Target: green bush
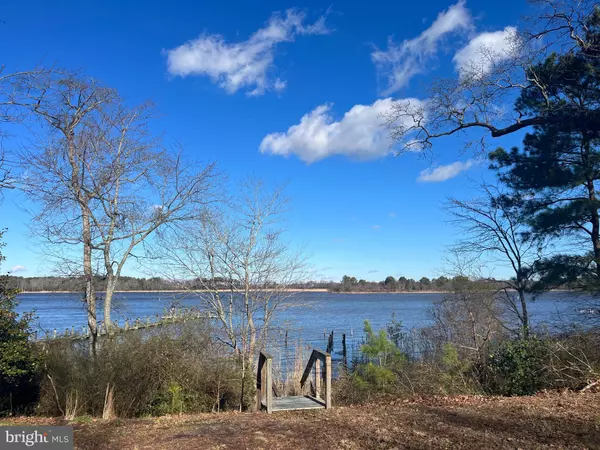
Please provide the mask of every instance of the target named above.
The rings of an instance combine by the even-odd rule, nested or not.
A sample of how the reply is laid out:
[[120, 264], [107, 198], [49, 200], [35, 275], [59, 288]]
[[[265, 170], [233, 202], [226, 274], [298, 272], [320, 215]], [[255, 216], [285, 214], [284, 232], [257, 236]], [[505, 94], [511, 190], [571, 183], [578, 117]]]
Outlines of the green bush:
[[489, 387], [492, 393], [511, 396], [518, 395], [531, 395], [550, 385], [548, 366], [550, 351], [549, 343], [535, 338], [531, 338], [526, 340], [508, 341], [500, 345], [490, 357], [488, 367], [490, 376]]
[[[29, 339], [31, 334], [30, 325], [32, 318], [31, 314], [18, 315], [15, 311], [17, 290], [7, 289], [7, 277], [3, 276], [0, 279], [0, 415], [4, 415], [29, 413], [38, 397], [39, 387], [38, 369], [39, 365], [39, 356]], [[0, 262], [4, 259], [0, 253]]]

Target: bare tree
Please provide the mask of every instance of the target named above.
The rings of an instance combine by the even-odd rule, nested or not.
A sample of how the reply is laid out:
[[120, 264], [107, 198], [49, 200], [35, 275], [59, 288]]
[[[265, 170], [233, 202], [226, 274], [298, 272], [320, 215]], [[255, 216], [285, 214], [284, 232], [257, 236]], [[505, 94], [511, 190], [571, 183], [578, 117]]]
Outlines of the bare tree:
[[220, 338], [237, 356], [241, 367], [243, 386], [253, 368], [258, 352], [265, 348], [270, 330], [277, 312], [290, 305], [288, 301], [293, 294], [288, 288], [291, 284], [305, 281], [307, 274], [307, 264], [301, 252], [293, 252], [283, 240], [281, 224], [285, 211], [287, 202], [281, 189], [266, 193], [262, 181], [249, 180], [242, 183], [237, 190], [239, 197], [230, 201], [226, 207], [212, 213], [194, 226], [162, 233], [162, 256], [168, 260], [174, 276], [191, 280], [190, 289], [199, 293], [208, 309], [215, 315], [221, 326], [222, 334]]
[[2, 124], [21, 122], [25, 117], [25, 113], [15, 106], [22, 98], [23, 88], [29, 78], [51, 73], [53, 69], [37, 68], [29, 71], [7, 72], [3, 64], [0, 68], [0, 192], [4, 189], [11, 189], [15, 187], [15, 179], [11, 176], [10, 165], [8, 158], [3, 145], [3, 141], [7, 134], [5, 128]]
[[[508, 35], [505, 49], [500, 52], [490, 47], [480, 47], [478, 57], [465, 64], [456, 78], [443, 79], [433, 82], [423, 101], [397, 100], [384, 118], [394, 141], [400, 145], [400, 150], [429, 150], [437, 138], [453, 135], [465, 136], [467, 146], [476, 146], [483, 150], [487, 136], [501, 137], [525, 128], [560, 121], [566, 117], [589, 117], [589, 106], [561, 91], [546, 85], [536, 73], [535, 64], [542, 61], [554, 50], [568, 52], [576, 48], [593, 57], [600, 55], [600, 46], [589, 33], [588, 20], [596, 11], [596, 2], [588, 0], [534, 0], [533, 4], [537, 7], [537, 16], [527, 19], [525, 29]], [[523, 90], [534, 91], [546, 100], [544, 109], [534, 111], [519, 103], [513, 108], [512, 103]], [[587, 119], [585, 123], [595, 123]]]
[[455, 267], [456, 271], [451, 283], [450, 292], [446, 293], [442, 299], [434, 302], [433, 313], [434, 324], [427, 333], [433, 333], [436, 342], [443, 343], [449, 342], [456, 346], [461, 356], [465, 357], [478, 363], [483, 363], [487, 356], [490, 344], [505, 332], [501, 319], [504, 309], [502, 304], [498, 301], [494, 284], [480, 275], [477, 270], [473, 271], [472, 261], [464, 261], [465, 255], [456, 252], [458, 263]]
[[32, 198], [40, 203], [42, 208], [35, 218], [42, 226], [44, 237], [54, 244], [80, 244], [83, 251], [83, 273], [85, 280], [85, 298], [91, 347], [95, 352], [97, 335], [96, 300], [93, 284], [93, 271], [92, 262], [93, 240], [91, 205], [94, 195], [85, 181], [89, 174], [85, 163], [86, 153], [91, 146], [89, 126], [91, 116], [97, 114], [110, 103], [116, 101], [118, 97], [115, 91], [105, 87], [90, 79], [83, 79], [76, 74], [60, 73], [42, 73], [13, 78], [13, 95], [10, 101], [12, 107], [18, 108], [46, 124], [47, 135], [40, 139], [39, 149], [24, 152], [23, 159], [28, 172], [23, 188]]
[[0, 194], [3, 189], [10, 189], [14, 187], [14, 182], [11, 177], [10, 170], [7, 163], [4, 150], [0, 144]]
[[476, 258], [485, 256], [502, 264], [508, 265], [513, 275], [510, 279], [503, 282], [504, 286], [501, 291], [503, 299], [520, 324], [521, 336], [526, 339], [529, 335], [530, 323], [527, 305], [528, 301], [527, 296], [530, 292], [531, 284], [536, 274], [536, 265], [541, 259], [545, 245], [543, 241], [527, 238], [528, 227], [524, 218], [504, 202], [500, 201], [501, 192], [494, 186], [485, 185], [481, 187], [483, 196], [468, 202], [450, 198], [448, 208], [453, 216], [453, 221], [462, 231], [463, 237], [454, 249], [465, 255], [471, 255]]
[[60, 76], [46, 76], [29, 78], [20, 100], [14, 104], [46, 124], [46, 133], [38, 138], [38, 145], [25, 147], [21, 156], [24, 168], [23, 190], [42, 207], [35, 216], [38, 231], [50, 244], [72, 245], [83, 250], [83, 272], [86, 284], [85, 297], [92, 346], [94, 350], [97, 335], [96, 302], [93, 283], [94, 265], [100, 264], [107, 279], [107, 286], [104, 307], [104, 322], [110, 332], [112, 297], [123, 268], [135, 249], [161, 226], [198, 217], [207, 203], [213, 200], [212, 189], [216, 174], [212, 164], [197, 169], [183, 162], [181, 154], [164, 148], [148, 129], [149, 105], [133, 108], [126, 107], [114, 90], [103, 86], [91, 79], [75, 74], [60, 73]]
[[167, 150], [152, 136], [147, 128], [148, 123], [147, 106], [132, 109], [116, 104], [102, 112], [90, 126], [91, 134], [90, 145], [84, 162], [88, 176], [87, 182], [93, 195], [91, 218], [94, 232], [93, 249], [101, 252], [104, 273], [107, 283], [104, 301], [104, 322], [109, 332], [111, 328], [111, 308], [113, 295], [124, 266], [134, 250], [159, 228], [166, 225], [172, 226], [202, 217], [208, 205], [218, 201], [217, 187], [220, 177], [214, 164], [194, 165], [185, 162], [182, 156], [184, 149]]

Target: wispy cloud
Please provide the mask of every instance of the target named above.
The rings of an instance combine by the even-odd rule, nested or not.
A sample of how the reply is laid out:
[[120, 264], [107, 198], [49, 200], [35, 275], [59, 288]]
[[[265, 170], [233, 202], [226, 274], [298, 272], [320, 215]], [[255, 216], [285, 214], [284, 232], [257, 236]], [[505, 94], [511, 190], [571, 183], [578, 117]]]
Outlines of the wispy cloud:
[[377, 230], [379, 230], [381, 228], [380, 225], [374, 225], [373, 224], [372, 229]]
[[208, 76], [214, 82], [231, 94], [243, 88], [247, 89], [246, 93], [250, 96], [261, 95], [270, 90], [281, 91], [286, 87], [286, 82], [278, 77], [271, 79], [268, 74], [272, 68], [275, 57], [275, 47], [282, 42], [293, 42], [296, 37], [303, 35], [321, 35], [331, 32], [325, 22], [327, 17], [321, 16], [312, 24], [306, 24], [306, 12], [296, 9], [289, 9], [283, 13], [274, 13], [264, 27], [259, 29], [246, 40], [238, 42], [227, 42], [222, 35], [214, 34], [206, 34], [165, 52], [167, 57], [167, 69], [170, 74], [183, 77], [191, 75]]
[[26, 271], [27, 270], [25, 266], [21, 265], [15, 265], [10, 269], [10, 273], [13, 274], [20, 272]]
[[510, 58], [516, 55], [518, 51], [517, 31], [515, 27], [507, 26], [503, 30], [492, 32], [484, 32], [477, 35], [463, 48], [457, 51], [453, 59], [456, 70], [462, 75], [467, 74], [472, 74], [483, 75], [489, 72], [494, 64]]
[[418, 181], [425, 182], [441, 182], [455, 177], [474, 166], [477, 165], [477, 161], [471, 159], [464, 162], [456, 162], [446, 165], [442, 165], [435, 168], [429, 168], [420, 172], [418, 179]]
[[377, 270], [373, 269], [375, 270], [370, 270], [366, 273], [371, 274], [377, 273], [380, 271], [378, 270]]
[[[310, 163], [335, 155], [343, 155], [363, 160], [378, 158], [386, 156], [391, 152], [389, 132], [383, 125], [381, 115], [392, 108], [392, 98], [379, 99], [370, 105], [355, 105], [337, 122], [331, 115], [332, 104], [322, 104], [302, 117], [299, 124], [289, 127], [287, 131], [268, 134], [261, 142], [259, 150], [263, 153], [285, 156], [295, 155], [304, 161]], [[420, 101], [416, 99], [406, 99], [416, 106]]]
[[442, 39], [449, 34], [471, 30], [473, 27], [471, 14], [465, 6], [465, 0], [460, 0], [455, 4], [449, 7], [446, 11], [440, 12], [430, 27], [425, 30], [418, 36], [412, 39], [405, 40], [399, 44], [394, 43], [392, 38], [388, 38], [388, 47], [385, 51], [378, 49], [371, 54], [372, 60], [377, 69], [379, 76], [385, 78], [387, 82], [387, 88], [381, 93], [387, 96], [406, 86], [413, 77], [426, 71], [430, 66], [438, 51], [439, 45]]

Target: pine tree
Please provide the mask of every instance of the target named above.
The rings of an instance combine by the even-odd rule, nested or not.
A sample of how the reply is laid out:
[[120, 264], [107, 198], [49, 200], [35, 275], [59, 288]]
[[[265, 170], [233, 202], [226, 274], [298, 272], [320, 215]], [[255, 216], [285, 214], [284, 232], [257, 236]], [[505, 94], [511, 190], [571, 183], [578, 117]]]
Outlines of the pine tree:
[[567, 283], [577, 282], [581, 287], [596, 291], [600, 286], [600, 202], [597, 191], [597, 184], [600, 180], [600, 10], [597, 6], [588, 20], [586, 35], [579, 47], [567, 53], [550, 55], [544, 62], [530, 68], [528, 77], [536, 82], [523, 90], [516, 103], [517, 109], [533, 115], [544, 115], [550, 119], [545, 124], [536, 126], [525, 136], [522, 149], [517, 148], [507, 151], [499, 149], [491, 153], [492, 168], [498, 171], [500, 180], [512, 189], [512, 193], [498, 200], [518, 207], [531, 226], [530, 239], [561, 239], [561, 244], [574, 244], [574, 249], [546, 260], [541, 265], [543, 287], [548, 288]]

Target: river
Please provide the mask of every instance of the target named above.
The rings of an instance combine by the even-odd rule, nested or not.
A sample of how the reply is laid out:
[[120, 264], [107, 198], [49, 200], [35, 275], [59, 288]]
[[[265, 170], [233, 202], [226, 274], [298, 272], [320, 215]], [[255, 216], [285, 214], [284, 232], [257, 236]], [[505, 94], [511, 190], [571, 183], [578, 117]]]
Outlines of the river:
[[[362, 336], [363, 320], [369, 320], [375, 329], [384, 328], [394, 314], [402, 323], [405, 330], [427, 326], [431, 321], [431, 310], [434, 302], [445, 294], [431, 293], [366, 294], [340, 294], [321, 292], [299, 292], [286, 302], [286, 306], [277, 317], [276, 322], [282, 336], [288, 331], [290, 339], [301, 339], [308, 344], [322, 346], [329, 332], [333, 331], [337, 337], [344, 333], [349, 337]], [[81, 294], [71, 293], [28, 293], [19, 295], [17, 312], [34, 311], [36, 318], [33, 326], [41, 336], [56, 329], [60, 332], [72, 327], [79, 331], [87, 322]], [[124, 292], [115, 294], [113, 318], [123, 325], [127, 317], [131, 322], [137, 318], [160, 316], [173, 305], [183, 308], [202, 308], [202, 302], [198, 295], [189, 293], [139, 292]], [[544, 325], [551, 328], [561, 324], [580, 321], [583, 317], [577, 311], [581, 306], [581, 299], [566, 292], [551, 292], [543, 295], [530, 304], [531, 323], [537, 326]], [[102, 321], [102, 301], [98, 303], [99, 313], [98, 320]]]

